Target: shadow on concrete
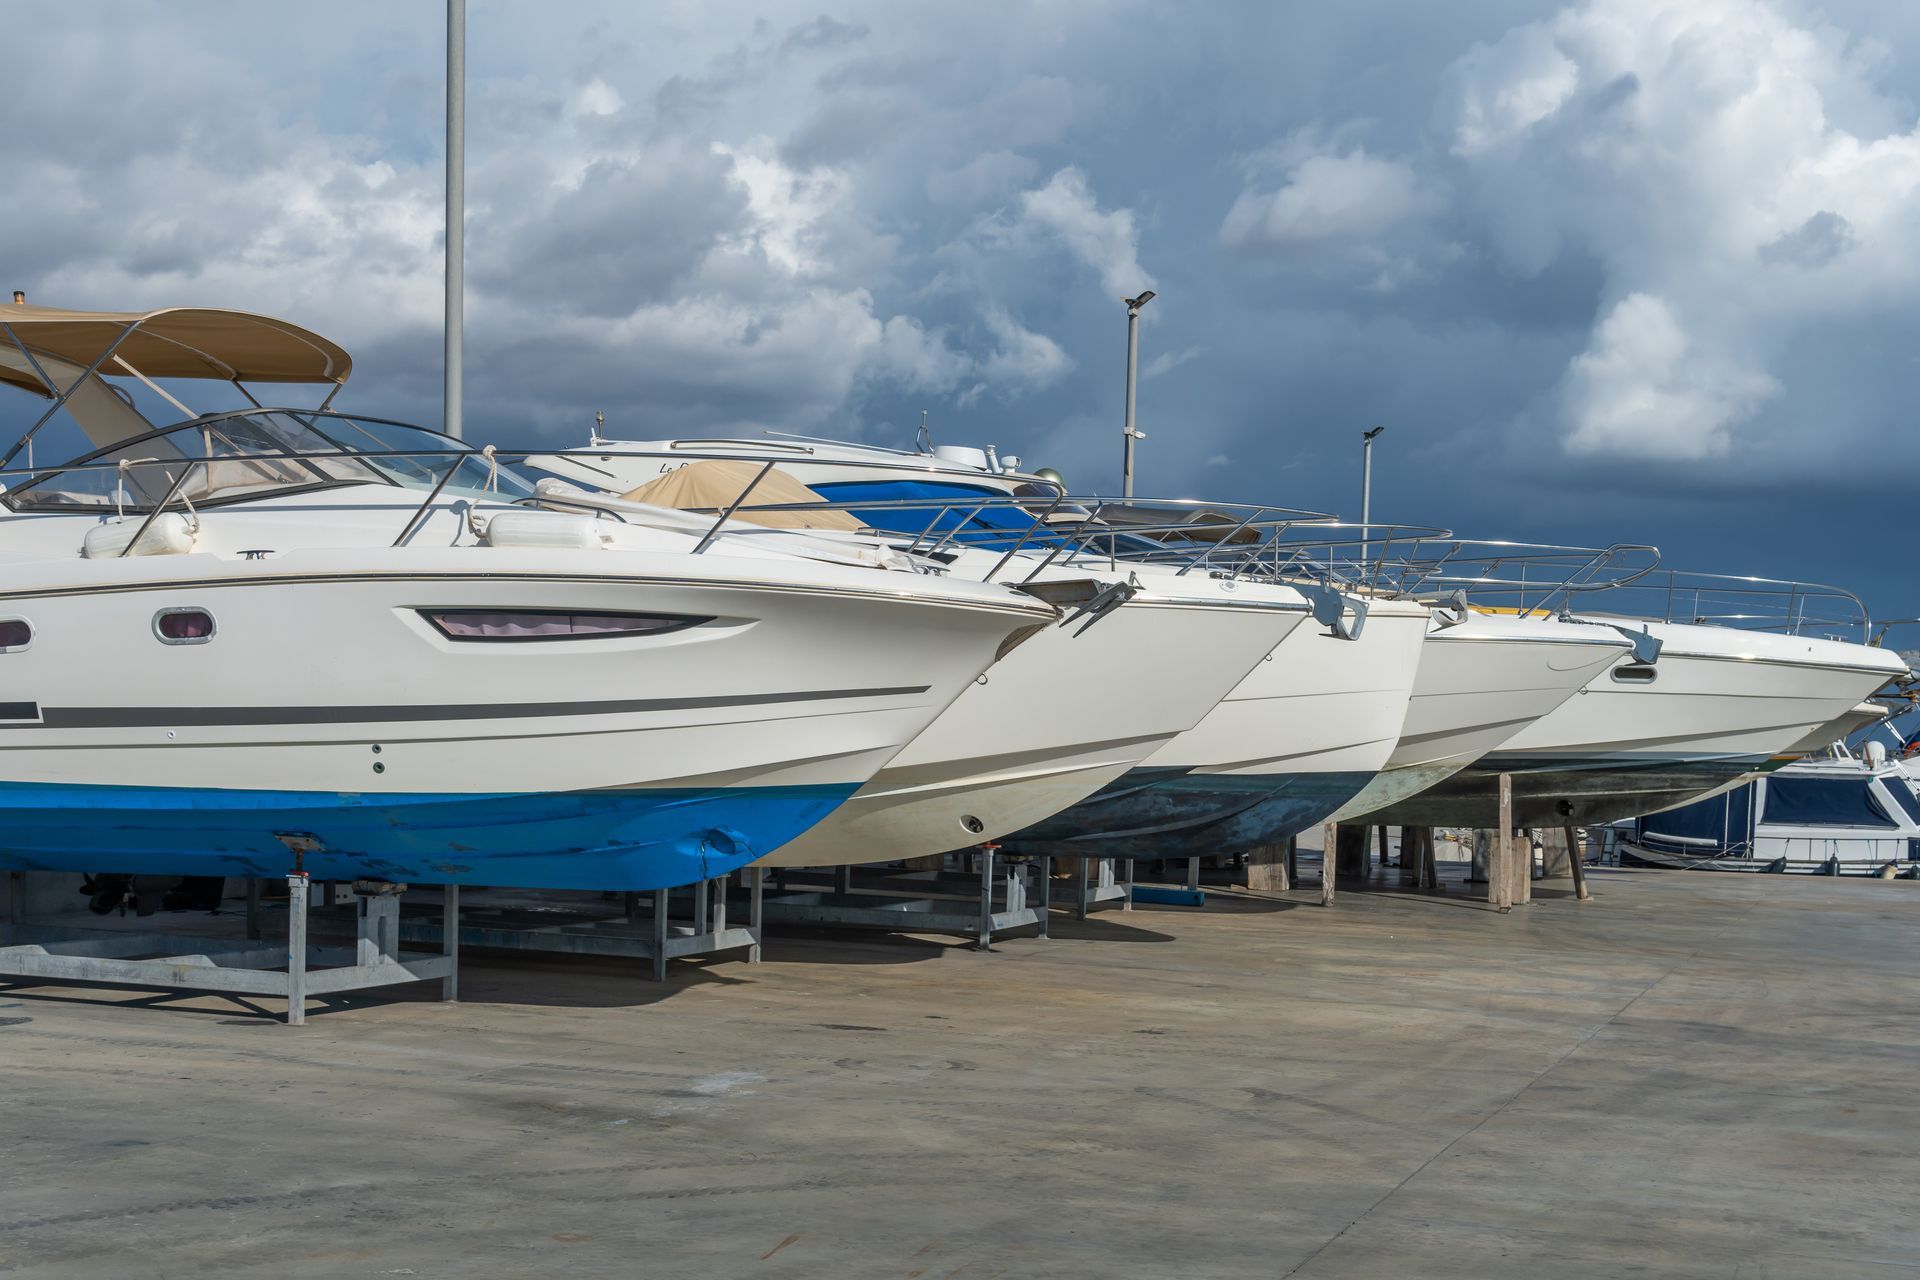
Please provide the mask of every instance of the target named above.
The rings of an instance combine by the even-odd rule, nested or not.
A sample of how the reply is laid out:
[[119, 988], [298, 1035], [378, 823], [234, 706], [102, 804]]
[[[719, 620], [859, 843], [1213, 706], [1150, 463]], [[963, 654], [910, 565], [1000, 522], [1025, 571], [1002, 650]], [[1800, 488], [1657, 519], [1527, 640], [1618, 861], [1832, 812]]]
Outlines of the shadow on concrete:
[[[69, 979], [0, 980], [0, 993], [34, 1004], [112, 1008], [157, 1009], [188, 1016], [222, 1019], [222, 1025], [271, 1025], [284, 1019], [284, 1009], [246, 996], [207, 992], [141, 991], [134, 988], [84, 984]], [[320, 1009], [310, 1004], [309, 1017], [313, 1017]], [[247, 1016], [235, 1018], [236, 1011]]]
[[1206, 911], [1221, 914], [1242, 914], [1255, 915], [1291, 911], [1310, 905], [1318, 905], [1318, 886], [1314, 886], [1310, 900], [1304, 891], [1289, 891], [1286, 896], [1263, 891], [1256, 892], [1240, 886], [1224, 885], [1216, 886], [1204, 885], [1207, 895], [1206, 907], [1198, 908], [1137, 904], [1133, 910], [1185, 912]]
[[[1126, 943], [1166, 943], [1176, 941], [1176, 936], [1140, 926], [1136, 921], [1146, 908], [1136, 906], [1130, 914], [1117, 911], [1091, 916], [1084, 921], [1070, 916], [1056, 916], [1050, 922], [1050, 932], [1055, 939], [1066, 941], [1096, 941]], [[1165, 908], [1174, 911], [1195, 909]]]
[[[766, 926], [763, 955], [784, 964], [867, 965], [907, 964], [931, 960], [956, 947], [972, 948], [974, 939], [966, 935], [918, 934], [912, 931], [867, 927], [779, 923]], [[1009, 940], [1033, 936], [1030, 930], [1007, 931], [998, 936]]]

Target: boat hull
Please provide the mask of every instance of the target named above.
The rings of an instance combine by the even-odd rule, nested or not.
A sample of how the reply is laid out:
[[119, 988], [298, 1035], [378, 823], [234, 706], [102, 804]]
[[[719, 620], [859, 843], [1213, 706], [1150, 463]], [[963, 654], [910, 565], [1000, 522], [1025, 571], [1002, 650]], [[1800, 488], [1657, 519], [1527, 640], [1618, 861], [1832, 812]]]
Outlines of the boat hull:
[[1629, 652], [1627, 639], [1608, 628], [1543, 619], [1472, 615], [1452, 625], [1435, 624], [1426, 637], [1403, 730], [1385, 769], [1333, 815], [1333, 821], [1375, 823], [1374, 813], [1435, 787], [1558, 708]]
[[94, 786], [0, 785], [5, 831], [0, 834], [0, 865], [26, 870], [253, 877], [280, 876], [296, 865], [319, 880], [373, 878], [392, 882], [639, 891], [671, 887], [724, 874], [744, 863], [756, 842], [803, 829], [825, 817], [855, 789], [852, 784], [712, 789], [668, 788], [506, 795], [392, 793], [378, 796], [311, 792]]
[[1641, 683], [1621, 679], [1631, 664], [1602, 672], [1575, 696], [1504, 744], [1435, 787], [1366, 815], [1372, 824], [1492, 827], [1498, 823], [1497, 780], [1504, 773], [1512, 779], [1513, 822], [1517, 826], [1592, 825], [1639, 816], [1679, 804], [1781, 762], [1779, 752], [1842, 715], [1903, 667], [1890, 655], [1863, 646], [1694, 625], [1650, 623], [1647, 628], [1664, 643], [1653, 680]]
[[1312, 623], [1297, 629], [1195, 728], [1178, 736], [1130, 773], [1078, 805], [1009, 838], [1008, 847], [1070, 856], [1172, 858], [1245, 851], [1306, 830], [1350, 800], [1385, 766], [1399, 738], [1416, 672], [1428, 610], [1391, 601], [1376, 601], [1358, 640], [1343, 639]]
[[[973, 682], [1010, 637], [1053, 616], [1045, 606], [971, 584], [919, 584], [877, 571], [762, 561], [446, 547], [429, 551], [294, 553], [260, 562], [196, 555], [8, 568], [0, 614], [31, 619], [33, 646], [0, 655], [0, 864], [153, 873], [254, 874], [293, 866], [288, 837], [312, 837], [305, 868], [317, 876], [642, 891], [726, 873], [789, 841], [855, 791]], [[659, 634], [549, 643], [463, 643], [439, 632], [425, 616], [438, 608], [631, 613], [699, 620]], [[204, 644], [166, 645], [156, 638], [156, 613], [175, 606], [206, 610], [217, 626]]]
[[1305, 610], [1175, 602], [1146, 593], [1094, 620], [1050, 626], [1005, 656], [842, 807], [794, 841], [760, 861], [775, 866], [837, 865], [935, 854], [1000, 838], [1070, 807], [1106, 786], [1204, 717], [1249, 669], [1303, 622]]
[[1501, 752], [1489, 755], [1417, 795], [1368, 814], [1365, 821], [1375, 825], [1494, 827], [1498, 822], [1497, 785], [1501, 773], [1512, 779], [1512, 822], [1517, 828], [1604, 824], [1679, 804], [1738, 779], [1766, 763], [1766, 756], [1710, 757], [1686, 754], [1629, 753], [1594, 755]]

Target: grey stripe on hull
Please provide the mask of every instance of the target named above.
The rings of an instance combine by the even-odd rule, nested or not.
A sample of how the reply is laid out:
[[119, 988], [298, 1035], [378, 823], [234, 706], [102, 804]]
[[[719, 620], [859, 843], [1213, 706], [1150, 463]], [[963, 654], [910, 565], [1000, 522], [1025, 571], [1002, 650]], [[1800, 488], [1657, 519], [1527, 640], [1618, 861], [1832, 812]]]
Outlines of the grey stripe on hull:
[[656, 586], [781, 592], [839, 599], [850, 597], [887, 601], [910, 601], [941, 607], [1023, 615], [1042, 623], [1060, 614], [1029, 596], [1015, 602], [986, 599], [917, 596], [906, 590], [877, 590], [841, 584], [823, 585], [762, 580], [616, 574], [533, 574], [509, 571], [451, 572], [442, 571], [374, 572], [267, 574], [45, 586], [0, 591], [0, 601], [160, 592], [218, 590], [275, 585], [291, 586], [375, 582], [438, 583], [461, 586], [477, 583], [525, 582], [530, 584]]
[[698, 697], [574, 702], [369, 706], [203, 707], [113, 708], [43, 707], [39, 723], [0, 724], [0, 731], [26, 729], [99, 729], [108, 728], [418, 722], [605, 715], [919, 695], [927, 692], [931, 686], [904, 687]]

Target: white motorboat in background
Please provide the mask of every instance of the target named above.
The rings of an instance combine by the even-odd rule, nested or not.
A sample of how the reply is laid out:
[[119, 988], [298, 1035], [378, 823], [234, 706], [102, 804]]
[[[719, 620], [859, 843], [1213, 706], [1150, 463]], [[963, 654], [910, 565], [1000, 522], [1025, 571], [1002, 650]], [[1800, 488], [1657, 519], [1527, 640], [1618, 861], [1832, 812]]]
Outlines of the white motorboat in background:
[[[1487, 827], [1497, 823], [1496, 785], [1501, 773], [1512, 778], [1514, 823], [1518, 826], [1602, 824], [1667, 808], [1785, 762], [1791, 751], [1907, 670], [1904, 661], [1887, 650], [1805, 633], [1851, 626], [1864, 633], [1865, 609], [1849, 592], [1813, 585], [1662, 570], [1620, 585], [1574, 592], [1574, 617], [1642, 636], [1642, 653], [1597, 675], [1576, 695], [1467, 768], [1420, 794], [1367, 815], [1374, 824]], [[1590, 602], [1606, 602], [1606, 612], [1587, 607]], [[1640, 607], [1614, 612], [1615, 603]]]
[[[319, 878], [616, 889], [657, 889], [726, 873], [789, 841], [845, 801], [989, 668], [1002, 649], [1059, 616], [1054, 606], [1008, 587], [916, 572], [895, 556], [790, 534], [778, 549], [726, 533], [626, 522], [547, 507], [492, 454], [416, 427], [318, 410], [245, 409], [148, 429], [135, 406], [142, 390], [179, 405], [154, 379], [343, 383], [351, 362], [327, 340], [279, 320], [201, 308], [112, 315], [16, 306], [0, 313], [1, 379], [52, 396], [101, 447], [63, 466], [11, 465], [0, 510], [0, 864], [35, 869], [209, 875], [274, 875], [298, 859]], [[99, 380], [108, 369], [138, 384], [127, 397]], [[14, 454], [47, 454], [36, 425]]]
[[1888, 868], [1920, 875], [1920, 771], [1910, 746], [1890, 754], [1881, 742], [1871, 741], [1858, 753], [1836, 743], [1821, 755], [1799, 761], [1713, 797], [1636, 819], [1619, 849], [1624, 860], [1672, 868], [1811, 874], [1881, 874]]

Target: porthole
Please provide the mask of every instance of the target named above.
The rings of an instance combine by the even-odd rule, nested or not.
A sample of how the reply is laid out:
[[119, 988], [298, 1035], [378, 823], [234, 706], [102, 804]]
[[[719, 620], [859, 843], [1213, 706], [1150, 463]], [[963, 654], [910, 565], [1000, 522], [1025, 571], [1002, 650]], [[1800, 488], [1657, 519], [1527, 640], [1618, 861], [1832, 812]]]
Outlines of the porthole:
[[1611, 672], [1611, 677], [1616, 683], [1651, 684], [1657, 677], [1657, 668], [1651, 665], [1635, 663], [1618, 667]]
[[163, 643], [174, 645], [192, 645], [208, 643], [215, 636], [216, 628], [214, 620], [208, 611], [194, 607], [163, 609], [154, 616], [153, 627], [155, 635]]
[[0, 618], [0, 653], [8, 653], [22, 651], [30, 647], [33, 637], [33, 632], [30, 622], [21, 618]]

